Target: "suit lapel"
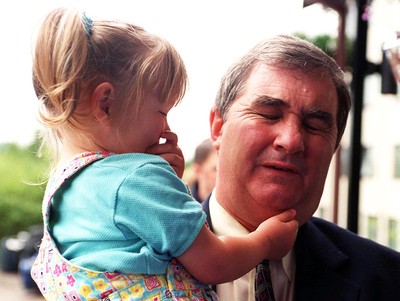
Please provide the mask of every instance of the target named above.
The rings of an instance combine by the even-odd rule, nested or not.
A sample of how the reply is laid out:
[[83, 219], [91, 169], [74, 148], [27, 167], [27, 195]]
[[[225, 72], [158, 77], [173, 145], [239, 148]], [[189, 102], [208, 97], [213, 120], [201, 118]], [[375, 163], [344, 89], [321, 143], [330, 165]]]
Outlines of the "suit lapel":
[[313, 223], [309, 221], [299, 229], [299, 232], [295, 247], [296, 257], [296, 287], [295, 289], [296, 301], [306, 301], [319, 300], [329, 301], [350, 300], [358, 300], [360, 289], [357, 285], [345, 278], [343, 272], [349, 264], [349, 258], [320, 231]]
[[207, 217], [206, 220], [209, 227], [212, 232], [213, 230], [213, 229], [212, 225], [210, 212], [209, 205], [211, 194], [201, 203], [203, 211], [205, 212]]

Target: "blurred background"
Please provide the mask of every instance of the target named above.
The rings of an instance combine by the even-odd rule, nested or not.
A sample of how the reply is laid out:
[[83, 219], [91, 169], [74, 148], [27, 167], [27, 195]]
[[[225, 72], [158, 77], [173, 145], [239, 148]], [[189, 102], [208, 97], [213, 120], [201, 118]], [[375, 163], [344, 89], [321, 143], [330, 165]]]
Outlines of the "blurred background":
[[[48, 169], [48, 159], [36, 157], [37, 143], [35, 136], [39, 128], [36, 118], [37, 103], [31, 81], [31, 62], [34, 37], [41, 20], [53, 8], [61, 6], [76, 6], [93, 19], [102, 18], [128, 20], [168, 39], [180, 52], [187, 66], [189, 77], [189, 89], [182, 103], [168, 114], [172, 130], [176, 132], [187, 163], [187, 179], [191, 173], [191, 165], [196, 146], [209, 136], [208, 117], [221, 77], [230, 64], [263, 38], [280, 33], [290, 33], [311, 41], [335, 58], [345, 71], [352, 92], [353, 106], [342, 144], [332, 162], [321, 204], [316, 214], [352, 231], [396, 250], [400, 250], [400, 117], [400, 96], [397, 92], [398, 84], [392, 71], [396, 64], [398, 41], [397, 33], [400, 29], [400, 0], [282, 0], [278, 1], [260, 0], [208, 0], [198, 1], [178, 0], [116, 1], [54, 0], [18, 1], [0, 3], [0, 32], [2, 39], [0, 50], [0, 86], [2, 93], [0, 116], [0, 266], [0, 291], [21, 294], [36, 293], [29, 276], [29, 269], [42, 233], [40, 208]], [[7, 300], [21, 300], [26, 297], [14, 295]]]

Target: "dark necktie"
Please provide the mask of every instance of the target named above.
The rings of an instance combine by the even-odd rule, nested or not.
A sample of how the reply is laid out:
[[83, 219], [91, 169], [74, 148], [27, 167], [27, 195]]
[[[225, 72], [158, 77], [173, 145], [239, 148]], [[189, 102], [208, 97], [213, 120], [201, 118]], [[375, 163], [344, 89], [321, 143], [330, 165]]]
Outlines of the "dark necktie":
[[258, 301], [275, 301], [275, 299], [272, 286], [270, 270], [269, 266], [269, 262], [268, 260], [264, 260], [259, 264], [258, 264], [256, 268], [255, 283], [255, 300]]

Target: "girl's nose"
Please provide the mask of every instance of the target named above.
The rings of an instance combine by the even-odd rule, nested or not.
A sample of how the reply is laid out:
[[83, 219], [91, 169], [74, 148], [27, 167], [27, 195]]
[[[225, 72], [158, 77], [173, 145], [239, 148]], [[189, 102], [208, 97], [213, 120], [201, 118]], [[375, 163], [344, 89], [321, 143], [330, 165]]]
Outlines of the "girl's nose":
[[170, 127], [167, 120], [165, 120], [164, 129], [164, 131], [170, 131]]

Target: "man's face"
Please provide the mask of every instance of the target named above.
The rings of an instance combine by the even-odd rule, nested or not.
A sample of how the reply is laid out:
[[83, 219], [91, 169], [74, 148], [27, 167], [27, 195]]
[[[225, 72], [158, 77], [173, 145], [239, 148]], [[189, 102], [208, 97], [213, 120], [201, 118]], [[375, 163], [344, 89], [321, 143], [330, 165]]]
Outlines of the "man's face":
[[251, 73], [244, 89], [233, 103], [227, 114], [225, 123], [217, 112], [211, 112], [211, 122], [212, 138], [219, 154], [216, 197], [220, 204], [242, 224], [251, 230], [258, 226], [260, 222], [289, 208], [297, 209], [297, 218], [301, 224], [311, 217], [317, 208], [321, 197], [327, 172], [334, 152], [337, 135], [336, 117], [338, 101], [335, 87], [332, 80], [315, 73], [306, 74], [291, 70], [283, 70], [259, 64]]

